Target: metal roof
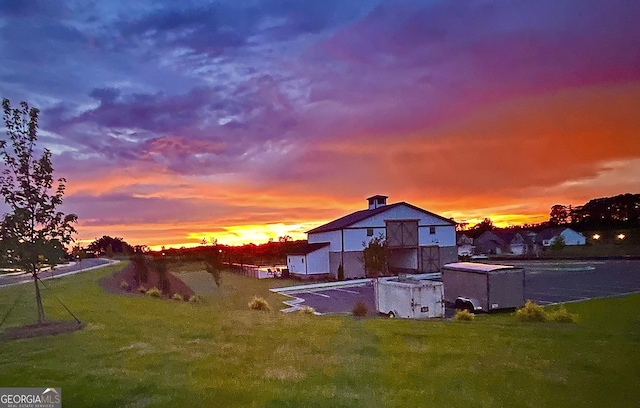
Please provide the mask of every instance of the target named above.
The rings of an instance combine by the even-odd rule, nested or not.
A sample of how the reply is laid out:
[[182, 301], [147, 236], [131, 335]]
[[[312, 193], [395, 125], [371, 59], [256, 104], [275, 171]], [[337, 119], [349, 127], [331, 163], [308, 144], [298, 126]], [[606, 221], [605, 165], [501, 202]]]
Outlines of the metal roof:
[[320, 226], [308, 231], [307, 234], [340, 230], [361, 221], [384, 212], [393, 208], [400, 206], [406, 206], [423, 213], [437, 218], [445, 222], [450, 225], [455, 225], [455, 222], [436, 214], [425, 210], [405, 202], [398, 202], [373, 209], [363, 210], [352, 213]]
[[306, 245], [298, 248], [293, 252], [287, 253], [287, 255], [306, 255], [317, 250], [329, 245], [331, 245], [328, 243], [307, 243]]
[[523, 269], [512, 266], [504, 265], [496, 265], [479, 263], [469, 262], [458, 262], [444, 265], [443, 268], [460, 271], [463, 271], [479, 273], [487, 273], [491, 272], [508, 270]]

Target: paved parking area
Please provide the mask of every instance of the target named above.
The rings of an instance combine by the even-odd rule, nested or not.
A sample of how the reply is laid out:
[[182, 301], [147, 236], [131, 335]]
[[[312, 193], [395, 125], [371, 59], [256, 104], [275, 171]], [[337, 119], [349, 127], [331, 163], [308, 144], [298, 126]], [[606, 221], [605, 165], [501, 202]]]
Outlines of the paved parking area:
[[[525, 268], [525, 298], [530, 299], [541, 305], [588, 300], [595, 298], [608, 297], [640, 292], [640, 260], [609, 260], [605, 261], [560, 261], [500, 262]], [[323, 314], [340, 313], [350, 313], [356, 302], [363, 301], [370, 310], [375, 310], [374, 290], [372, 283], [360, 284], [353, 286], [307, 290], [285, 293], [301, 305], [311, 306], [318, 312]]]

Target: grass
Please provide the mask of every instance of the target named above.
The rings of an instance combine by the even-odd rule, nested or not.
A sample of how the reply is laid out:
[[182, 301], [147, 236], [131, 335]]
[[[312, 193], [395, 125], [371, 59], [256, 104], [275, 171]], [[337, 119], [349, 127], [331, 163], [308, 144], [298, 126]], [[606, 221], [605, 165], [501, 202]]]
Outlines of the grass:
[[[62, 387], [64, 406], [103, 407], [125, 406], [136, 407], [214, 406], [235, 407], [387, 407], [426, 406], [617, 407], [634, 406], [640, 387], [640, 295], [565, 305], [569, 312], [580, 314], [579, 325], [518, 323], [511, 314], [479, 315], [472, 324], [458, 324], [446, 321], [414, 321], [399, 319], [354, 319], [348, 316], [310, 318], [301, 314], [257, 313], [246, 308], [253, 295], [264, 297], [275, 309], [283, 298], [268, 291], [269, 287], [281, 285], [282, 281], [255, 279], [224, 273], [222, 288], [209, 290], [211, 283], [192, 275], [191, 284], [204, 299], [203, 303], [163, 301], [135, 294], [111, 295], [102, 291], [95, 281], [123, 266], [114, 266], [50, 281], [43, 293], [47, 313], [53, 318], [69, 318], [52, 295], [56, 296], [88, 325], [83, 331], [51, 337], [2, 342], [0, 346], [0, 385], [4, 387]], [[36, 321], [32, 284], [0, 289], [0, 315], [4, 313], [23, 294], [4, 326], [19, 325]]]

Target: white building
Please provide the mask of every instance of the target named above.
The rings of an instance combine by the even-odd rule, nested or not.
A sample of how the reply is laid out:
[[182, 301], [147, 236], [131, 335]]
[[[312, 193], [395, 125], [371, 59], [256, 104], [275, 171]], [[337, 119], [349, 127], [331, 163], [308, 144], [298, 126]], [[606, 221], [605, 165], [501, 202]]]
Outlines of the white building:
[[586, 245], [586, 237], [582, 234], [568, 227], [558, 227], [554, 228], [548, 228], [541, 231], [536, 235], [535, 240], [539, 243], [546, 247], [552, 246], [560, 235], [562, 237], [565, 245], [569, 246], [582, 245]]
[[451, 220], [404, 202], [387, 205], [387, 196], [376, 195], [368, 198], [368, 209], [355, 212], [318, 227], [307, 232], [309, 247], [299, 253], [287, 255], [287, 265], [292, 274], [305, 277], [320, 276], [337, 276], [339, 266], [343, 264], [344, 278], [356, 278], [365, 276], [362, 257], [364, 247], [375, 237], [384, 236], [388, 248], [387, 265], [390, 273], [415, 272], [421, 273], [439, 271], [442, 265], [457, 261], [455, 223]]

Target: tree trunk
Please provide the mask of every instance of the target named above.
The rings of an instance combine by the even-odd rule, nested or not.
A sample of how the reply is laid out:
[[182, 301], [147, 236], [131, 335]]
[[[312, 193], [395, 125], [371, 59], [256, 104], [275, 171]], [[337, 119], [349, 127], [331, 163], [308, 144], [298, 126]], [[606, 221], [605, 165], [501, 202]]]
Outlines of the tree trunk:
[[43, 323], [45, 319], [44, 311], [42, 301], [41, 295], [38, 282], [38, 276], [36, 271], [32, 271], [32, 275], [34, 280], [35, 287], [35, 291], [37, 307], [38, 319], [38, 323]]

